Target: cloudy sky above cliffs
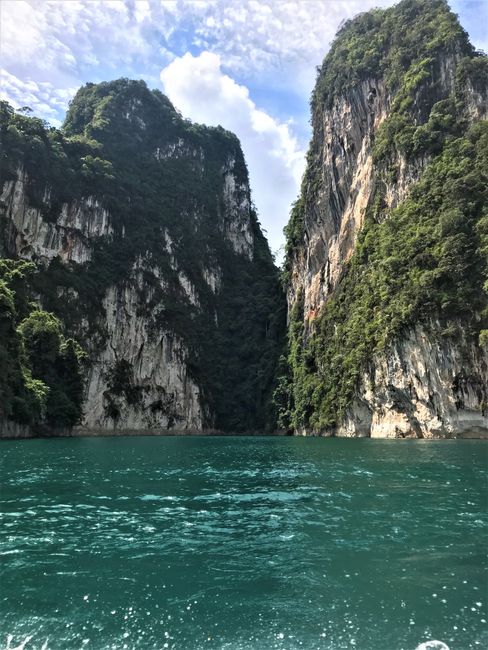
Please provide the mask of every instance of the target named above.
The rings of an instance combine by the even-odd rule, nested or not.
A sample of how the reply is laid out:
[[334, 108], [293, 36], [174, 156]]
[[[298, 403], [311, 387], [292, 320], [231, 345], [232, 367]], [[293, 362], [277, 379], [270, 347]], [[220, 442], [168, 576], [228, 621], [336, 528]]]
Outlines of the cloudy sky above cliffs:
[[[97, 82], [121, 77], [142, 78], [153, 88], [162, 89], [186, 118], [212, 125], [220, 124], [239, 135], [249, 167], [253, 197], [273, 251], [277, 252], [283, 242], [282, 229], [287, 220], [291, 202], [297, 197], [310, 131], [308, 101], [315, 77], [316, 66], [320, 64], [340, 23], [344, 20], [372, 7], [395, 4], [390, 0], [139, 0], [0, 0], [0, 37], [1, 95], [16, 107], [27, 105], [39, 116], [58, 126], [62, 122], [67, 105], [79, 86], [88, 81]], [[451, 5], [476, 47], [487, 51], [488, 0], [450, 0]]]

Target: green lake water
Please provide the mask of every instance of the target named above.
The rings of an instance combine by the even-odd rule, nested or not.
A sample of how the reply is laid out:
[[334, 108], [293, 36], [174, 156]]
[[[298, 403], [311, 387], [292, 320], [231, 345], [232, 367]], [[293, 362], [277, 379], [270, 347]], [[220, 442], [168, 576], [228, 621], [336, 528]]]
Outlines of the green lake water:
[[[282, 438], [131, 437], [122, 438], [3, 441], [1, 445], [0, 648], [34, 650], [150, 648], [256, 650], [284, 649], [413, 650], [417, 648], [488, 649], [487, 576], [487, 475], [488, 443], [481, 441], [386, 441]], [[443, 644], [420, 645], [435, 639]]]

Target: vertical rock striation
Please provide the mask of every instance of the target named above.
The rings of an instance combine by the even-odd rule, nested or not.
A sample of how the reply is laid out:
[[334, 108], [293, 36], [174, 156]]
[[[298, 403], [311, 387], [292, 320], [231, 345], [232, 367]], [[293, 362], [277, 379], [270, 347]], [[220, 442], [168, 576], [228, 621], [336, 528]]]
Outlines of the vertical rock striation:
[[[478, 142], [488, 117], [487, 58], [473, 51], [461, 27], [444, 1], [405, 0], [393, 8], [365, 13], [343, 26], [319, 72], [312, 100], [313, 131], [301, 193], [287, 227], [286, 275], [289, 322], [289, 388], [282, 407], [283, 420], [298, 433], [384, 437], [423, 436], [451, 436], [488, 430], [488, 351], [478, 342], [486, 322], [486, 282], [487, 249], [483, 242], [487, 171]], [[473, 175], [464, 192], [459, 188], [471, 171]], [[420, 204], [431, 196], [424, 219]], [[466, 155], [466, 170], [461, 171], [462, 158]], [[448, 257], [460, 256], [457, 266]], [[456, 189], [449, 179], [460, 179]], [[445, 196], [432, 191], [435, 184]], [[419, 242], [409, 251], [416, 236]]]

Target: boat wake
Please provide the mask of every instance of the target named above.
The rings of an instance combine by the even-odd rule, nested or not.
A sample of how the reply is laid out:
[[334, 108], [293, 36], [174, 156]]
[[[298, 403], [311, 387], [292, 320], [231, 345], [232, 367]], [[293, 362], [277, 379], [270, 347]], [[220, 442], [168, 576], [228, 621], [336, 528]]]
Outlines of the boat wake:
[[436, 640], [429, 640], [431, 641], [424, 642], [417, 646], [416, 650], [450, 650], [448, 646], [444, 642]]

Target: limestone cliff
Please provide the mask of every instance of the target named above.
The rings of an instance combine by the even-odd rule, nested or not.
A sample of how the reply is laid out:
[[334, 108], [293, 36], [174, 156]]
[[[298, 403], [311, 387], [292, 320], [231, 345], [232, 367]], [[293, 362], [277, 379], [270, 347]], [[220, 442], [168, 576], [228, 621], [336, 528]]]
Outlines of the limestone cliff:
[[186, 122], [159, 91], [149, 91], [143, 82], [119, 81], [83, 87], [72, 102], [62, 131], [46, 130], [39, 120], [6, 113], [11, 122], [4, 134], [8, 162], [2, 168], [1, 205], [4, 257], [32, 260], [39, 270], [32, 280], [32, 292], [44, 309], [62, 317], [68, 334], [75, 337], [89, 355], [86, 361], [82, 427], [95, 429], [172, 430], [200, 431], [211, 427], [232, 430], [263, 429], [267, 424], [267, 408], [279, 338], [281, 304], [276, 271], [251, 203], [247, 171], [238, 139], [221, 128], [213, 129]]
[[[287, 408], [290, 426], [300, 433], [384, 437], [461, 435], [465, 430], [488, 430], [488, 352], [478, 342], [480, 332], [486, 325], [486, 247], [483, 243], [486, 202], [486, 164], [481, 162], [482, 152], [469, 149], [483, 133], [478, 130], [488, 117], [487, 58], [475, 53], [445, 1], [405, 0], [393, 8], [361, 15], [343, 26], [321, 68], [312, 100], [313, 132], [302, 189], [287, 228], [287, 258], [285, 266], [288, 299], [291, 377]], [[466, 193], [451, 187], [449, 178], [458, 178], [460, 185], [476, 167], [476, 189], [467, 182]], [[474, 165], [460, 171], [459, 162], [464, 154]], [[460, 257], [447, 274], [448, 255]], [[447, 212], [458, 209], [449, 231]], [[471, 268], [467, 262], [474, 254], [477, 263]]]

